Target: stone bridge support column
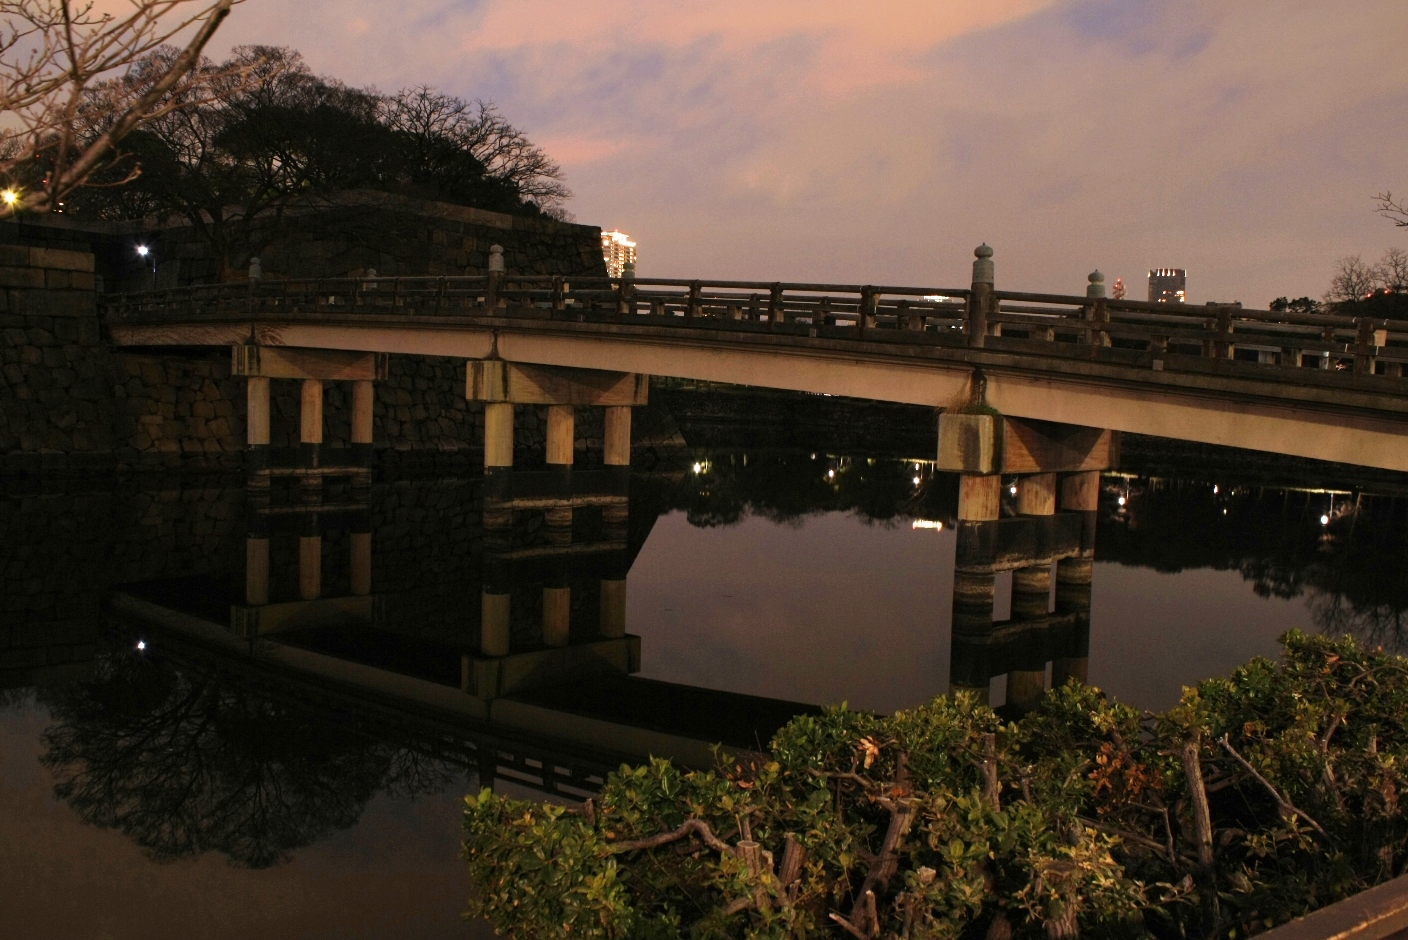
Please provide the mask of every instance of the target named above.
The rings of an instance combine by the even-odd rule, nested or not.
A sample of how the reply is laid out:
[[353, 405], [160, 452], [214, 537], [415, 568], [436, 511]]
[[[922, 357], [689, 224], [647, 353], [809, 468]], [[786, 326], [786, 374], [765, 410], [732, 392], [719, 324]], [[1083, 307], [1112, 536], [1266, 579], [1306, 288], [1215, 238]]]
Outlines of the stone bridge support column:
[[[605, 407], [605, 460], [608, 470], [620, 469], [623, 485], [630, 461], [630, 408], [647, 403], [648, 376], [572, 368], [539, 366], [495, 360], [472, 360], [466, 368], [466, 399], [485, 403], [485, 525], [510, 525], [514, 508], [542, 510], [549, 547], [571, 549], [574, 508], [581, 502], [574, 492], [573, 475], [576, 408]], [[508, 472], [513, 465], [512, 409], [517, 405], [547, 406], [546, 462], [550, 479], [536, 485], [523, 487], [526, 495], [518, 496], [519, 487]], [[543, 586], [542, 642], [549, 647], [566, 646], [570, 635], [571, 589], [564, 568], [551, 568]], [[614, 629], [617, 622], [624, 636], [624, 584], [610, 585], [605, 579], [602, 590], [602, 629]], [[628, 504], [624, 496], [620, 500], [592, 501], [602, 507], [603, 527], [608, 536], [625, 536]]]
[[996, 576], [993, 535], [1001, 506], [1001, 476], [994, 474], [964, 473], [960, 478], [957, 540], [952, 619], [950, 686], [951, 691], [969, 691], [987, 704], [992, 672], [991, 658]]
[[[982, 376], [976, 376], [974, 401], [959, 411], [945, 412], [939, 419], [938, 470], [960, 473], [959, 522], [953, 615], [952, 688], [985, 689], [993, 671], [1007, 671], [1007, 706], [1016, 713], [1033, 708], [1045, 691], [1046, 663], [1052, 662], [1053, 685], [1087, 675], [1090, 585], [1100, 473], [1118, 460], [1118, 435], [1111, 431], [1004, 417], [982, 403]], [[992, 621], [993, 580], [996, 570], [1013, 570], [1012, 618], [995, 633]], [[1014, 517], [1000, 517], [1001, 475], [1017, 476]], [[1052, 562], [1056, 561], [1057, 610], [1051, 610]]]
[[[1052, 524], [1056, 510], [1056, 473], [1040, 473], [1018, 478], [1017, 511], [1020, 516], [1036, 517], [1036, 537], [1030, 564], [1013, 570], [1012, 621], [1031, 623], [1044, 620], [1050, 612]], [[1027, 642], [1019, 648], [1013, 670], [1008, 671], [1006, 703], [1015, 710], [1025, 712], [1035, 707], [1044, 693], [1047, 657], [1045, 643]]]
[[1091, 594], [1100, 483], [1100, 471], [1084, 471], [1062, 475], [1059, 507], [1064, 512], [1079, 513], [1082, 518], [1080, 553], [1057, 561], [1056, 610], [1057, 615], [1069, 615], [1073, 621], [1058, 640], [1052, 664], [1052, 688], [1058, 688], [1072, 678], [1086, 683], [1088, 676]]
[[270, 346], [241, 345], [232, 347], [232, 375], [246, 377], [246, 411], [247, 463], [252, 487], [268, 487], [270, 472], [268, 454], [271, 437], [271, 379], [301, 381], [299, 426], [299, 465], [294, 470], [308, 471], [302, 480], [307, 486], [320, 488], [321, 474], [324, 462], [324, 383], [331, 381], [352, 382], [351, 449], [353, 466], [342, 468], [351, 476], [354, 470], [370, 466], [373, 427], [374, 381], [387, 377], [387, 354]]

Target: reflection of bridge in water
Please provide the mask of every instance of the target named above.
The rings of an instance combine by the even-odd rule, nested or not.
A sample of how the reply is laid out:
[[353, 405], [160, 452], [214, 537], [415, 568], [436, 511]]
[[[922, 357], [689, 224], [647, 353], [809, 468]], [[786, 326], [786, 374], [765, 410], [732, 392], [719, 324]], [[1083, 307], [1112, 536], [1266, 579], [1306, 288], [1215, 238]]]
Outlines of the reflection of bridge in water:
[[[592, 792], [615, 765], [657, 755], [706, 766], [716, 741], [736, 750], [759, 747], [788, 718], [815, 706], [644, 679], [632, 674], [652, 653], [631, 634], [624, 597], [636, 556], [662, 513], [682, 510], [699, 525], [729, 525], [753, 513], [782, 522], [821, 512], [852, 512], [868, 519], [920, 520], [952, 532], [956, 543], [949, 685], [984, 693], [1004, 675], [1008, 710], [1029, 709], [1047, 684], [1086, 674], [1095, 548], [1101, 560], [1169, 571], [1203, 566], [1239, 571], [1259, 593], [1308, 596], [1327, 629], [1353, 628], [1372, 641], [1393, 643], [1408, 600], [1408, 520], [1402, 500], [1208, 481], [1086, 475], [999, 474], [995, 492], [922, 463], [754, 451], [682, 454], [672, 470], [629, 474], [621, 464], [595, 469], [500, 470], [480, 479], [421, 482], [429, 512], [408, 513], [405, 486], [372, 482], [365, 471], [326, 453], [318, 473], [258, 472], [244, 495], [243, 566], [213, 577], [134, 581], [109, 592], [106, 618], [124, 640], [87, 681], [43, 693], [54, 720], [45, 756], [64, 797], [88, 821], [121, 829], [160, 858], [217, 848], [251, 866], [273, 864], [287, 852], [354, 822], [372, 795], [430, 793], [462, 785], [465, 775], [510, 781], [573, 799]], [[468, 507], [416, 548], [410, 536], [440, 507]], [[245, 807], [223, 827], [200, 827], [214, 805]]]

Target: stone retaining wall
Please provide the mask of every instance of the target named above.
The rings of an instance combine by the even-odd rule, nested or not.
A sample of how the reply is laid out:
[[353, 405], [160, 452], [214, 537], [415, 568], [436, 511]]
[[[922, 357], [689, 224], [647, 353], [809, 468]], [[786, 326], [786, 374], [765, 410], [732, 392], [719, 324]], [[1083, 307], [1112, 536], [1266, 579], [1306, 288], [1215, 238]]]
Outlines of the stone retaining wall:
[[[64, 219], [0, 223], [0, 472], [141, 471], [156, 469], [238, 469], [245, 440], [243, 380], [231, 376], [228, 350], [124, 350], [104, 344], [98, 310], [95, 271], [107, 271], [107, 285], [149, 286], [151, 273], [139, 268], [147, 283], [133, 282], [128, 242], [166, 237], [182, 263], [161, 276], [185, 283], [211, 274], [209, 251], [192, 249], [189, 229], [146, 234], [79, 228]], [[491, 242], [504, 244], [509, 271], [573, 274], [604, 273], [597, 228], [381, 197], [355, 208], [386, 235], [375, 252], [347, 232], [292, 241], [283, 255], [270, 256], [266, 277], [284, 265], [308, 275], [341, 274], [380, 264], [379, 274], [479, 273]], [[464, 399], [464, 362], [445, 358], [392, 356], [388, 379], [376, 385], [374, 447], [382, 465], [440, 472], [466, 469], [481, 459], [483, 430], [482, 407]], [[297, 443], [298, 383], [274, 382], [272, 445], [285, 448]], [[344, 382], [325, 385], [325, 447], [348, 446], [351, 393]], [[515, 434], [526, 467], [542, 462], [546, 418], [542, 409], [519, 408]], [[588, 466], [601, 440], [601, 412], [583, 408], [578, 423], [578, 449]], [[158, 258], [166, 242], [152, 241]]]

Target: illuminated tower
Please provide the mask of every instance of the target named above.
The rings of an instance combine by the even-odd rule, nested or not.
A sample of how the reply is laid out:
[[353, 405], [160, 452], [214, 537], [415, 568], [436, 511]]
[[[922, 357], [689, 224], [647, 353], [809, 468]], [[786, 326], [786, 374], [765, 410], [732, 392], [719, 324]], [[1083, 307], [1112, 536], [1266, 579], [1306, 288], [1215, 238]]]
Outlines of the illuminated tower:
[[634, 264], [636, 260], [636, 242], [623, 232], [616, 230], [608, 232], [603, 232], [601, 236], [603, 253], [608, 275], [613, 278], [621, 276], [626, 264]]
[[1186, 279], [1185, 270], [1180, 268], [1158, 268], [1149, 270], [1148, 281], [1148, 301], [1152, 303], [1177, 303], [1181, 304], [1186, 302]]

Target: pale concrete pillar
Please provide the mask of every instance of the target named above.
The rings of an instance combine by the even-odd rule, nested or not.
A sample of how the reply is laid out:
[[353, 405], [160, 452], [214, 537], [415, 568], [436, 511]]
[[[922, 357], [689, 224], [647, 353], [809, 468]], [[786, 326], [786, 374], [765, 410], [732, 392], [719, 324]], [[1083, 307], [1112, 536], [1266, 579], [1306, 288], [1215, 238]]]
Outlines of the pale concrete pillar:
[[557, 647], [564, 646], [568, 643], [570, 620], [570, 586], [544, 586], [543, 591], [542, 637], [545, 645]]
[[1060, 486], [1060, 509], [1072, 511], [1094, 511], [1098, 509], [1101, 475], [1098, 470], [1064, 474]]
[[250, 537], [246, 541], [246, 580], [245, 601], [248, 606], [261, 606], [269, 604], [270, 545], [268, 537]]
[[[1024, 712], [1035, 706], [1045, 692], [1047, 639], [1043, 628], [1034, 625], [1041, 635], [1033, 637], [1034, 642], [1026, 645], [1016, 667], [1007, 673], [1007, 706]], [[1017, 623], [1044, 620], [1050, 611], [1051, 573], [1050, 557], [1046, 561], [1015, 570], [1013, 576], [1012, 620]], [[1022, 476], [1018, 481], [1017, 508], [1019, 514], [1030, 516], [1053, 516], [1056, 511], [1058, 479], [1054, 472]]]
[[323, 382], [315, 379], [304, 379], [302, 385], [300, 407], [300, 442], [306, 444], [321, 444], [323, 440]]
[[484, 409], [485, 441], [484, 445], [485, 463], [486, 468], [508, 468], [513, 466], [514, 435], [513, 424], [513, 405], [508, 403], [485, 403]]
[[497, 657], [509, 655], [510, 649], [510, 595], [506, 593], [491, 593], [486, 589], [481, 596], [481, 638], [480, 647], [483, 655]]
[[958, 515], [959, 521], [991, 521], [999, 518], [1001, 501], [1001, 477], [997, 474], [961, 474], [960, 479]]
[[1042, 516], [1055, 514], [1056, 509], [1057, 477], [1056, 473], [1043, 473], [1024, 476], [1018, 479], [1017, 510], [1020, 515], [1037, 515]]
[[[323, 382], [315, 379], [305, 379], [302, 383], [300, 402], [300, 447], [303, 466], [311, 468], [319, 466], [321, 445], [323, 440]], [[305, 487], [320, 487], [321, 478], [309, 476], [301, 480]]]
[[600, 583], [601, 599], [600, 624], [600, 632], [603, 637], [618, 638], [625, 636], [626, 615], [627, 583], [625, 579], [616, 580], [602, 579]]
[[357, 380], [352, 383], [351, 445], [353, 449], [364, 464], [370, 465], [370, 449], [373, 442], [374, 384], [372, 380]]
[[304, 600], [315, 600], [321, 596], [322, 539], [320, 535], [304, 535], [299, 537], [299, 585], [300, 597]]
[[246, 421], [247, 446], [252, 447], [268, 446], [270, 442], [270, 380], [265, 377], [251, 376], [246, 378], [246, 394], [247, 398]]
[[371, 593], [372, 539], [370, 532], [353, 532], [349, 534], [350, 550], [350, 571], [351, 593], [356, 596], [364, 596]]
[[570, 466], [574, 461], [574, 440], [575, 432], [574, 409], [572, 405], [549, 405], [547, 411], [546, 462], [551, 466]]
[[612, 406], [604, 408], [604, 464], [608, 466], [629, 466], [631, 458], [631, 430], [632, 408], [624, 406]]

